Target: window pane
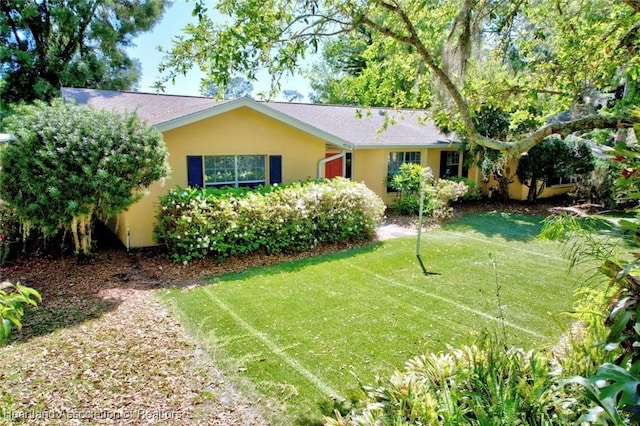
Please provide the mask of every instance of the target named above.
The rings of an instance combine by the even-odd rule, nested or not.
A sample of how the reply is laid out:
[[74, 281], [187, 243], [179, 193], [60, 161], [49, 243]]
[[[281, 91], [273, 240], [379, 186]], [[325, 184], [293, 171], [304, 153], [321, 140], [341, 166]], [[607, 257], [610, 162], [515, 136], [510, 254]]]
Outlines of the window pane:
[[205, 184], [213, 184], [228, 183], [233, 184], [235, 181], [235, 160], [234, 156], [205, 156], [204, 164], [205, 162]]
[[252, 155], [250, 156], [237, 156], [237, 162], [238, 166], [237, 170], [238, 174], [237, 178], [238, 182], [258, 181], [265, 181], [265, 156], [257, 155]]
[[448, 153], [447, 151], [446, 165], [449, 166], [458, 165], [460, 160], [459, 159], [459, 153], [454, 151], [449, 151]]

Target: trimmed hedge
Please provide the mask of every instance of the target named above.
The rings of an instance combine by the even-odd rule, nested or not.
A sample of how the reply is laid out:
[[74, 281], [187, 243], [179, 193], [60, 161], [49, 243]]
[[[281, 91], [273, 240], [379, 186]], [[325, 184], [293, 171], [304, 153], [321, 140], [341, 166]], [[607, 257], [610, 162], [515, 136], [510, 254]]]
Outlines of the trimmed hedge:
[[281, 187], [273, 187], [269, 190], [240, 192], [232, 189], [228, 192], [178, 188], [161, 198], [154, 235], [157, 241], [168, 249], [175, 261], [187, 262], [193, 259], [214, 256], [221, 260], [233, 255], [260, 252], [268, 254], [302, 251], [321, 244], [347, 242], [361, 242], [371, 239], [382, 220], [385, 208], [381, 199], [364, 185], [340, 177], [329, 181], [297, 183]]

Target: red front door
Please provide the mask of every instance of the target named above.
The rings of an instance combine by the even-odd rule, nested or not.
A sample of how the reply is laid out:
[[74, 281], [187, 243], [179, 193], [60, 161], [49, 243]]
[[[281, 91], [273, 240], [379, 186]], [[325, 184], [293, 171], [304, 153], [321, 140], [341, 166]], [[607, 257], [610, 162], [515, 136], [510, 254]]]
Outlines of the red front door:
[[[324, 173], [325, 178], [330, 179], [335, 178], [333, 177], [343, 176], [343, 158], [339, 158], [325, 163], [325, 175]], [[336, 155], [335, 153], [327, 153], [326, 158]]]

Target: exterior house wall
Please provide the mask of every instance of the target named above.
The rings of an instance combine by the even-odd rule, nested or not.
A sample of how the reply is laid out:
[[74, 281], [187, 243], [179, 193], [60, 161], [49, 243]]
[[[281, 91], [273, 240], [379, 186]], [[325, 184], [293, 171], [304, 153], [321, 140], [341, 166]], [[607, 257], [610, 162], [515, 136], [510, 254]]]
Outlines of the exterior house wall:
[[[517, 160], [513, 159], [509, 161], [507, 168], [507, 172], [513, 178], [513, 182], [509, 186], [509, 199], [522, 201], [527, 200], [528, 192], [529, 188], [520, 181], [515, 174], [515, 170], [517, 169]], [[562, 185], [556, 185], [546, 188], [538, 198], [546, 198], [564, 194], [576, 188], [574, 184], [564, 184]], [[481, 181], [482, 177], [479, 173], [478, 181], [485, 195], [489, 195], [489, 187], [497, 186], [497, 182], [491, 177], [486, 184]]]
[[[387, 192], [386, 180], [388, 165], [389, 153], [394, 152], [420, 152], [420, 158], [421, 166], [427, 166], [431, 168], [435, 177], [439, 176], [440, 170], [440, 159], [442, 151], [456, 151], [450, 147], [444, 148], [427, 148], [423, 149], [409, 148], [398, 148], [362, 149], [354, 151], [353, 170], [353, 180], [359, 182], [363, 182], [373, 191], [381, 197], [385, 204], [389, 205], [393, 203], [397, 196], [396, 192]], [[461, 176], [463, 159], [461, 155], [461, 160], [458, 171], [458, 175]]]
[[142, 247], [156, 245], [152, 235], [158, 204], [158, 198], [177, 186], [187, 187], [187, 155], [282, 155], [282, 182], [286, 183], [317, 177], [318, 162], [325, 157], [326, 142], [316, 137], [266, 116], [249, 108], [243, 107], [178, 128], [166, 131], [163, 135], [168, 150], [171, 173], [165, 184], [155, 183], [149, 188], [148, 195], [132, 206], [120, 217], [117, 235], [126, 245], [128, 231], [130, 247]]
[[387, 168], [388, 156], [389, 149], [363, 149], [354, 151], [353, 158], [353, 180], [357, 182], [362, 182], [370, 189], [381, 197], [386, 204], [394, 198], [389, 197], [386, 191], [386, 185], [385, 181]]

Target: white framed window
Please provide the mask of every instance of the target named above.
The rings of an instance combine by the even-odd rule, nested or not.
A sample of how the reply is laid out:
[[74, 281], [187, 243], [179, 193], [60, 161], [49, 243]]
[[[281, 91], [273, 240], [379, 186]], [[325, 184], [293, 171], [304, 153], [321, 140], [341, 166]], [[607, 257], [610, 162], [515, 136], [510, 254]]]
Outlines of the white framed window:
[[237, 187], [253, 187], [265, 184], [265, 174], [266, 159], [264, 155], [216, 155], [212, 156], [204, 156], [204, 182], [205, 186], [210, 187], [234, 186]]
[[392, 192], [396, 191], [390, 185], [393, 178], [400, 170], [401, 165], [405, 163], [416, 164], [420, 164], [421, 158], [421, 153], [418, 151], [412, 151], [410, 152], [390, 152], [388, 156], [387, 184], [387, 192]]
[[441, 155], [440, 174], [439, 178], [445, 178], [454, 177], [458, 176], [458, 173], [460, 161], [460, 156], [459, 152], [455, 151], [442, 151]]
[[563, 177], [551, 179], [547, 182], [547, 187], [554, 186], [569, 185], [576, 184], [579, 180], [578, 176], [565, 176]]

